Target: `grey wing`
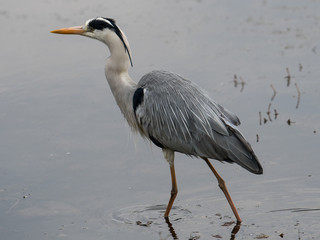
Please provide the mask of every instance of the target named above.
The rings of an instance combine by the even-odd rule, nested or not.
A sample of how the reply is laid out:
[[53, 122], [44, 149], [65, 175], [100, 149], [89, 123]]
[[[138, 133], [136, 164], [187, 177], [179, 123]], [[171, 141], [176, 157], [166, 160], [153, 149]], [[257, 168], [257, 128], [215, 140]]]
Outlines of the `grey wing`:
[[240, 125], [240, 121], [238, 117], [233, 113], [227, 109], [223, 107], [219, 104], [218, 105], [218, 106], [220, 110], [223, 114], [224, 115], [223, 118], [224, 118], [228, 121], [235, 125], [236, 126]]
[[204, 135], [214, 138], [213, 130], [224, 135], [228, 135], [228, 130], [218, 114], [219, 110], [215, 103], [211, 102], [205, 94], [196, 86], [191, 82], [171, 73], [160, 71], [154, 71], [143, 76], [138, 84], [138, 88], [143, 89], [143, 101], [141, 100], [139, 105], [134, 109], [138, 122], [142, 128], [145, 135], [151, 139], [155, 139], [165, 147], [192, 155], [198, 154], [192, 150], [194, 144], [193, 140], [200, 139]]
[[250, 158], [248, 151], [248, 147], [243, 143], [247, 143], [235, 126], [241, 124], [236, 115], [217, 104], [211, 99], [195, 84], [177, 75], [163, 71], [154, 71], [143, 76], [138, 85], [138, 89], [133, 100], [134, 109], [137, 121], [145, 136], [162, 148], [167, 148], [190, 155], [212, 158], [232, 162], [236, 162], [249, 170], [250, 160], [238, 160], [237, 155], [242, 154]]

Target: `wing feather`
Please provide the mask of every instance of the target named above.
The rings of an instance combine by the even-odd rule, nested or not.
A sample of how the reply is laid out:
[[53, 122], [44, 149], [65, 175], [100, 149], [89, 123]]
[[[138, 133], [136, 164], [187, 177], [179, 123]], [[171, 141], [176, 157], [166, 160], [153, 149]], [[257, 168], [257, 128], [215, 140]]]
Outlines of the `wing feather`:
[[[177, 151], [185, 151], [186, 145], [191, 145], [195, 139], [199, 139], [204, 136], [208, 136], [213, 139], [216, 137], [213, 131], [223, 135], [229, 135], [228, 131], [225, 124], [221, 119], [222, 113], [218, 105], [205, 94], [200, 88], [190, 81], [186, 80], [179, 76], [165, 71], [154, 71], [143, 76], [138, 84], [138, 88], [144, 88], [144, 99], [136, 111], [137, 118], [143, 123], [142, 126], [146, 135], [151, 135], [164, 145]], [[192, 148], [188, 146], [188, 154], [196, 154]]]
[[262, 173], [262, 168], [255, 155], [250, 145], [242, 135], [236, 126], [240, 124], [238, 117], [234, 114], [216, 103], [203, 91], [195, 84], [177, 75], [164, 71], [153, 71], [143, 76], [139, 82], [137, 88], [143, 88], [144, 97], [135, 110], [135, 114], [138, 122], [145, 135], [158, 146], [198, 157], [205, 157], [212, 158], [223, 161], [235, 162], [253, 173]]

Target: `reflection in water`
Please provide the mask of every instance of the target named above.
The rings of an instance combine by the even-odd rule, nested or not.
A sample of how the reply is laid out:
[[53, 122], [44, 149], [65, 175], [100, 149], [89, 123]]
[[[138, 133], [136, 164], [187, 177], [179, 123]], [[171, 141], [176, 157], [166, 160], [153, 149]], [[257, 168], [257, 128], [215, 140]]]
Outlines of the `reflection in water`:
[[241, 222], [237, 222], [233, 229], [231, 233], [231, 237], [230, 240], [234, 240], [236, 235], [240, 229]]
[[170, 233], [173, 239], [178, 239], [177, 235], [168, 217], [165, 217], [165, 220], [168, 226], [169, 230]]
[[[163, 239], [179, 239], [177, 233], [173, 224], [171, 223], [169, 218], [163, 217], [164, 212], [166, 208], [166, 205], [158, 204], [160, 205], [154, 205], [148, 206], [142, 205], [126, 207], [119, 210], [113, 213], [113, 221], [117, 223], [133, 225], [150, 228], [158, 232], [163, 230], [163, 226], [167, 225], [168, 233], [168, 237]], [[182, 221], [192, 218], [191, 210], [178, 206], [173, 206], [176, 212], [179, 217], [174, 219], [173, 222], [180, 225]], [[231, 221], [223, 223], [221, 226], [229, 227], [235, 224], [231, 232], [230, 240], [234, 240], [236, 235], [240, 229], [241, 223], [237, 222]], [[195, 236], [190, 236], [189, 239], [198, 239], [199, 235], [198, 234]], [[177, 229], [181, 231], [183, 229]], [[197, 231], [192, 233], [198, 233]]]
[[[173, 226], [168, 217], [165, 217], [165, 220], [168, 226], [169, 232], [173, 239], [179, 239], [177, 235]], [[242, 222], [237, 222], [235, 226], [233, 228], [231, 232], [231, 235], [230, 240], [235, 240], [236, 235], [240, 229], [241, 223]], [[192, 239], [194, 238], [189, 238]]]

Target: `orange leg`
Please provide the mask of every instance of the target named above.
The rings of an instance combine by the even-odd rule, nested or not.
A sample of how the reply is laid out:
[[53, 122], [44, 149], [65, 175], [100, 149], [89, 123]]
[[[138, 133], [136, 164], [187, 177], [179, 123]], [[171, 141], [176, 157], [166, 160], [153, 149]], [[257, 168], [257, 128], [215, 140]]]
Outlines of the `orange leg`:
[[174, 162], [170, 163], [170, 168], [172, 184], [171, 196], [167, 206], [166, 211], [164, 215], [165, 218], [168, 218], [170, 211], [172, 207], [174, 201], [177, 195], [178, 191], [176, 179], [175, 173]]
[[217, 172], [208, 159], [209, 158], [203, 158], [206, 162], [213, 173], [216, 177], [218, 181], [218, 184], [220, 188], [223, 192], [234, 214], [236, 218], [238, 223], [241, 223], [242, 221], [233, 202], [225, 184], [225, 182]]

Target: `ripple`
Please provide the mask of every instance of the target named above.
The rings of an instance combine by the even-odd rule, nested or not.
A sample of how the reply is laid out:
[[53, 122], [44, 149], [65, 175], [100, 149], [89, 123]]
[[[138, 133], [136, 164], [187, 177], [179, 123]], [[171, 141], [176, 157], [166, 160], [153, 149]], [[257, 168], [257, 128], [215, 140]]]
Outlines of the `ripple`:
[[[112, 220], [119, 223], [130, 224], [135, 224], [141, 226], [150, 226], [151, 224], [156, 225], [162, 225], [164, 222], [164, 218], [163, 216], [165, 212], [167, 205], [134, 205], [136, 206], [131, 206], [115, 211], [112, 215]], [[191, 215], [191, 211], [187, 209], [180, 206], [175, 206], [171, 209], [175, 211], [170, 216], [171, 221], [178, 221], [183, 218]]]

